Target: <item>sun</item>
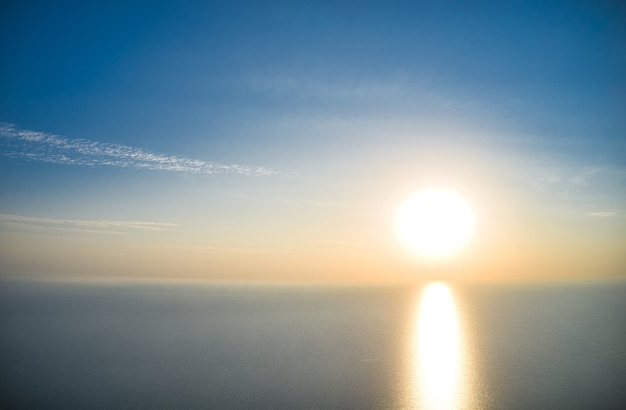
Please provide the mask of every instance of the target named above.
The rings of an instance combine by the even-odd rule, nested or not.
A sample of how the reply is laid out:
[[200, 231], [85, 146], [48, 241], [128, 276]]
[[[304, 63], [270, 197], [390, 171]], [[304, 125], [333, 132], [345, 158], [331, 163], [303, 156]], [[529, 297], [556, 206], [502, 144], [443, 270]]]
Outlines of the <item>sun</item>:
[[475, 219], [473, 211], [467, 201], [457, 194], [449, 190], [441, 188], [427, 188], [419, 191], [407, 199], [401, 206], [397, 215], [397, 231], [399, 235], [409, 248], [418, 253], [423, 257], [437, 259], [447, 257], [461, 249], [469, 240], [473, 232], [475, 224]]

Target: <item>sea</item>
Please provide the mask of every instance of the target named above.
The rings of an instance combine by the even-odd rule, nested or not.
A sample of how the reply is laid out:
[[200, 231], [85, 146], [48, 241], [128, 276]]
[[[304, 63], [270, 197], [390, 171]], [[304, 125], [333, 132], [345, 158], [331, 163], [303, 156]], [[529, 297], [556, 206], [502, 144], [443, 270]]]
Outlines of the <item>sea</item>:
[[102, 281], [96, 282], [1, 280], [0, 285], [0, 409], [570, 409], [626, 409], [626, 280], [588, 280], [553, 282], [493, 283], [424, 282], [408, 285], [288, 284], [284, 283], [138, 282]]

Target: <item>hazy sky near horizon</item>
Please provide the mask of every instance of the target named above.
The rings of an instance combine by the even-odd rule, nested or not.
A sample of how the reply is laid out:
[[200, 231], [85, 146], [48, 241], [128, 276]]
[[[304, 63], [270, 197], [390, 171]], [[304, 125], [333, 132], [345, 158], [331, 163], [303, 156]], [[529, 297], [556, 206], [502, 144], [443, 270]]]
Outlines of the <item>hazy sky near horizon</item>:
[[[0, 249], [0, 274], [36, 276], [315, 280], [370, 280], [418, 277], [425, 273], [450, 272], [470, 278], [567, 277], [622, 276], [626, 275], [626, 7], [617, 1], [405, 2], [154, 1], [6, 2], [0, 7]], [[402, 201], [421, 186], [446, 186], [465, 196], [477, 214], [476, 236], [463, 252], [435, 266], [406, 251], [394, 231], [395, 214]]]

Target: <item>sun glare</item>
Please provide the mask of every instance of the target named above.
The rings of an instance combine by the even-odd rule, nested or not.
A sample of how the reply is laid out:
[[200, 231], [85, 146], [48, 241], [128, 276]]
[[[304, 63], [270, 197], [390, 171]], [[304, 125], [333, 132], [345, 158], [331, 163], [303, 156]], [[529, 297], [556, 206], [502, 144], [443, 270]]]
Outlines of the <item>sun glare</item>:
[[397, 230], [399, 235], [411, 249], [428, 258], [440, 258], [445, 257], [459, 250], [467, 243], [473, 231], [475, 222], [473, 211], [467, 202], [460, 196], [448, 190], [440, 188], [428, 188], [418, 192], [405, 201], [398, 212], [397, 221]]
[[415, 341], [416, 345], [414, 356], [417, 379], [416, 389], [418, 394], [416, 402], [419, 408], [438, 410], [451, 410], [461, 408], [463, 403], [462, 390], [464, 380], [463, 373], [463, 360], [462, 340], [459, 321], [453, 295], [449, 287], [442, 283], [431, 283], [423, 291], [419, 305], [419, 311], [416, 329], [417, 333]]

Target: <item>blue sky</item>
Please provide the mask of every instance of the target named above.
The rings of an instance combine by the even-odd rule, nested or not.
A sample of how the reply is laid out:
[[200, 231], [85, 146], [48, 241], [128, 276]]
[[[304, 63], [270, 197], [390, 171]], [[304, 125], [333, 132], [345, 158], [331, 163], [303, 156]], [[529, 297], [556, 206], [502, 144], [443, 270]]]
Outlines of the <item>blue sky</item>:
[[[0, 161], [4, 242], [40, 243], [42, 249], [62, 235], [55, 273], [68, 268], [69, 249], [78, 241], [106, 243], [113, 255], [148, 247], [223, 249], [229, 254], [268, 253], [299, 255], [322, 243], [355, 243], [363, 248], [382, 247], [375, 267], [394, 259], [389, 215], [407, 193], [425, 183], [454, 186], [475, 202], [487, 226], [516, 226], [509, 231], [493, 227], [491, 241], [506, 235], [521, 247], [551, 235], [539, 230], [553, 225], [552, 248], [559, 248], [564, 236], [592, 240], [611, 255], [609, 265], [621, 269], [625, 210], [626, 156], [626, 9], [617, 2], [568, 1], [454, 2], [33, 2], [2, 5], [0, 48], [3, 58], [0, 80]], [[2, 269], [8, 272], [35, 272], [25, 259], [49, 260], [34, 247]], [[241, 273], [232, 263], [208, 260], [197, 271]], [[93, 232], [72, 232], [87, 227], [124, 234], [124, 241], [108, 242]], [[113, 221], [149, 223], [141, 229]], [[270, 273], [277, 263], [257, 260]], [[165, 224], [162, 231], [152, 232], [150, 223]], [[588, 270], [601, 257], [589, 257]], [[523, 226], [538, 226], [522, 235]], [[325, 269], [341, 269], [329, 262]]]

